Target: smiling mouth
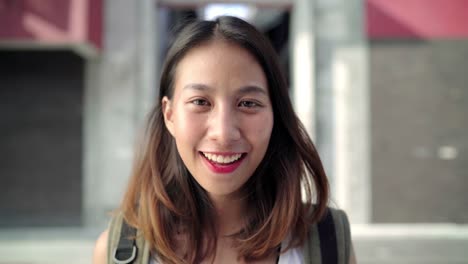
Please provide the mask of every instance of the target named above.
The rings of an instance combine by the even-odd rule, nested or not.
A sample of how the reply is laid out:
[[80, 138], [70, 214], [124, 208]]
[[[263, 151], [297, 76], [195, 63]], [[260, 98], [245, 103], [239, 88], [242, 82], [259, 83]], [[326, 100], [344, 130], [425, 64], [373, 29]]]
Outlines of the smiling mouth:
[[242, 163], [247, 154], [248, 153], [235, 153], [223, 154], [225, 155], [210, 153], [200, 152], [200, 154], [203, 158], [204, 162], [209, 169], [213, 172], [217, 174], [228, 174], [234, 172]]
[[233, 164], [239, 161], [245, 157], [246, 153], [238, 153], [226, 155], [215, 154], [211, 153], [200, 152], [202, 156], [206, 158], [209, 162], [214, 163], [220, 165], [228, 165]]

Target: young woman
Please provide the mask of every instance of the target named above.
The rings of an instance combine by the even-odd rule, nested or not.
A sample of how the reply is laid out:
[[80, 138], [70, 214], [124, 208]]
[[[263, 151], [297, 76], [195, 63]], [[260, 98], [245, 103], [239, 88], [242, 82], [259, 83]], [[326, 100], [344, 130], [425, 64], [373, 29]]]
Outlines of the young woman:
[[[276, 54], [267, 40], [251, 25], [235, 17], [221, 17], [213, 21], [195, 21], [185, 26], [178, 34], [168, 53], [162, 72], [158, 102], [150, 115], [146, 142], [135, 164], [133, 174], [119, 213], [112, 221], [110, 228], [101, 235], [97, 242], [94, 255], [94, 263], [306, 263], [330, 259], [329, 255], [339, 263], [350, 263], [352, 256], [347, 218], [342, 211], [327, 208], [329, 196], [328, 182], [315, 147], [294, 112], [289, 98], [287, 86], [277, 61]], [[125, 262], [118, 251], [120, 242], [130, 244], [128, 255], [133, 258]], [[135, 235], [128, 236], [127, 230], [137, 230]], [[329, 251], [328, 240], [336, 250]], [[328, 224], [319, 225], [328, 217]]]

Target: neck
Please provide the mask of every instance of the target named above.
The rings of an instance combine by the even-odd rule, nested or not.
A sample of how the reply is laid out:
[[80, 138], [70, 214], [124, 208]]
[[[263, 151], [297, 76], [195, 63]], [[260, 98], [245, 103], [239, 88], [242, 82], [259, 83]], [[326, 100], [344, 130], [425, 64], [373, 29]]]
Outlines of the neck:
[[242, 227], [244, 223], [244, 217], [246, 213], [246, 204], [244, 199], [240, 198], [235, 198], [223, 196], [224, 197], [211, 197], [215, 210], [215, 214], [217, 218], [217, 227], [219, 236], [224, 236], [233, 234], [239, 231]]

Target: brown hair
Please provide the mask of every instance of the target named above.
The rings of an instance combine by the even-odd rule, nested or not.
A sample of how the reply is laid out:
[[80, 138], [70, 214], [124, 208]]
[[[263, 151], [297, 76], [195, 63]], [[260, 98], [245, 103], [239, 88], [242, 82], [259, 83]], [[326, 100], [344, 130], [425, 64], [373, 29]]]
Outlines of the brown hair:
[[[267, 152], [256, 170], [243, 187], [248, 201], [247, 224], [242, 230], [232, 236], [240, 257], [248, 259], [259, 259], [272, 253], [290, 233], [292, 240], [287, 248], [302, 245], [306, 238], [309, 226], [321, 218], [327, 206], [329, 193], [328, 182], [319, 156], [306, 131], [295, 114], [290, 100], [286, 83], [277, 61], [277, 56], [267, 39], [250, 24], [238, 18], [224, 16], [212, 21], [193, 21], [182, 28], [168, 52], [162, 73], [158, 103], [149, 115], [146, 140], [134, 165], [133, 174], [121, 207], [125, 220], [130, 224], [140, 229], [151, 248], [164, 263], [193, 263], [215, 254], [217, 238], [213, 208], [205, 190], [196, 182], [183, 163], [177, 151], [174, 140], [165, 126], [160, 102], [164, 96], [171, 98], [173, 93], [173, 84], [177, 64], [190, 49], [214, 39], [222, 39], [243, 47], [257, 59], [267, 78], [269, 92], [273, 108], [274, 124]], [[184, 234], [186, 253], [181, 256], [176, 253], [179, 245], [175, 238], [177, 234]]]

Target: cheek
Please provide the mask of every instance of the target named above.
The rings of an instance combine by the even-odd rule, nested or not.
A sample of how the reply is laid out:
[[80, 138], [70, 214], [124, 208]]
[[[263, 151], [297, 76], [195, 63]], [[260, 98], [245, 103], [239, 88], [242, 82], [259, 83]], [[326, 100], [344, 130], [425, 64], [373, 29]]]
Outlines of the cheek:
[[200, 136], [203, 132], [203, 120], [199, 115], [188, 112], [182, 110], [178, 111], [174, 117], [175, 132], [176, 136], [176, 141], [192, 142], [198, 140]]
[[266, 115], [254, 120], [251, 120], [247, 126], [248, 128], [249, 126], [249, 134], [252, 141], [253, 142], [266, 150], [268, 144], [271, 136], [273, 125], [273, 119], [271, 115]]

